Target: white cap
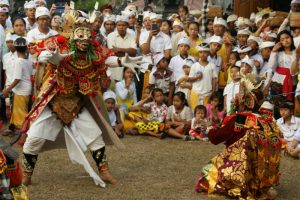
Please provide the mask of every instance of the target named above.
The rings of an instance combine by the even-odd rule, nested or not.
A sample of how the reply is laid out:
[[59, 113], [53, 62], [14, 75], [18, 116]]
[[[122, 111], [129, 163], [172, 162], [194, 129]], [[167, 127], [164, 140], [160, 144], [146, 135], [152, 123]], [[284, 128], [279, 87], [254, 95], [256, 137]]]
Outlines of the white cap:
[[34, 1], [36, 5], [41, 2], [42, 3], [46, 5], [47, 5], [47, 4], [46, 0], [34, 0]]
[[127, 22], [128, 24], [128, 16], [126, 15], [117, 15], [116, 17], [116, 21], [115, 19], [116, 23], [119, 22]]
[[26, 1], [24, 5], [24, 9], [29, 9], [36, 8], [36, 3], [35, 5], [34, 1]]
[[292, 4], [296, 4], [300, 3], [300, 0], [292, 0], [291, 3]]
[[253, 49], [249, 46], [245, 46], [247, 45], [240, 47], [237, 52], [240, 53], [246, 53], [252, 50]]
[[10, 5], [8, 0], [7, 0], [0, 0], [0, 4], [3, 5], [11, 6]]
[[115, 24], [115, 15], [108, 15], [104, 17], [104, 22], [103, 23], [107, 22], [108, 21], [113, 21]]
[[209, 44], [214, 43], [218, 43], [222, 45], [223, 43], [223, 41], [221, 37], [220, 36], [212, 35], [214, 36], [210, 37]]
[[254, 12], [252, 12], [250, 16], [250, 20], [254, 21], [256, 16]]
[[42, 16], [46, 16], [50, 17], [50, 13], [48, 9], [45, 7], [38, 7], [36, 10], [35, 14], [35, 18], [38, 19], [38, 17]]
[[251, 23], [249, 19], [241, 17], [239, 17], [237, 21], [235, 23], [236, 26], [239, 27], [243, 25], [250, 25]]
[[186, 66], [191, 67], [194, 63], [195, 62], [191, 59], [188, 59], [188, 58], [184, 60], [184, 63], [182, 67]]
[[259, 45], [261, 42], [260, 38], [252, 35], [250, 35], [247, 41], [252, 40], [254, 41]]
[[6, 43], [8, 41], [13, 41], [14, 42], [18, 36], [15, 34], [7, 33], [5, 39]]
[[153, 63], [155, 66], [164, 58], [164, 54], [163, 53], [159, 53], [153, 56]]
[[183, 28], [183, 23], [180, 21], [176, 20], [174, 21], [172, 26], [174, 27], [175, 26], [181, 26], [179, 27]]
[[[168, 18], [168, 20], [171, 20], [178, 17], [179, 15], [176, 13], [171, 14]], [[175, 21], [176, 21], [176, 20], [175, 19]]]
[[135, 16], [136, 16], [136, 11], [132, 10], [123, 10], [125, 11], [121, 11], [121, 15], [128, 16], [128, 17]]
[[143, 14], [143, 20], [147, 19], [145, 18], [150, 18], [151, 14], [151, 12], [149, 11], [144, 11]]
[[241, 60], [241, 63], [245, 63], [248, 64], [252, 69], [254, 66], [254, 60], [249, 58], [248, 56], [245, 56], [245, 58]]
[[150, 20], [157, 19], [161, 20], [162, 19], [162, 15], [154, 13], [151, 13], [150, 16]]
[[0, 7], [0, 13], [8, 13], [9, 11], [10, 10], [6, 7]]
[[201, 44], [198, 46], [197, 47], [198, 51], [210, 51], [209, 45], [205, 43]]
[[116, 95], [113, 91], [109, 90], [107, 90], [107, 91], [103, 93], [103, 97], [104, 101], [108, 99], [112, 99], [116, 100]]
[[179, 38], [178, 45], [183, 44], [190, 46], [190, 42], [188, 38], [184, 37], [180, 39]]
[[266, 42], [262, 42], [259, 47], [261, 49], [267, 48], [275, 46], [275, 42], [265, 41]]
[[249, 28], [245, 28], [245, 29], [238, 30], [237, 35], [250, 35], [251, 33], [249, 30]]
[[225, 20], [222, 18], [215, 17], [214, 20], [213, 26], [214, 25], [221, 25], [225, 27], [226, 28], [227, 28], [227, 24]]
[[227, 23], [236, 21], [238, 19], [237, 15], [233, 15], [235, 14], [228, 16], [227, 21]]
[[274, 109], [274, 105], [272, 104], [268, 101], [264, 101], [260, 108], [261, 109], [262, 108], [267, 109], [273, 111]]

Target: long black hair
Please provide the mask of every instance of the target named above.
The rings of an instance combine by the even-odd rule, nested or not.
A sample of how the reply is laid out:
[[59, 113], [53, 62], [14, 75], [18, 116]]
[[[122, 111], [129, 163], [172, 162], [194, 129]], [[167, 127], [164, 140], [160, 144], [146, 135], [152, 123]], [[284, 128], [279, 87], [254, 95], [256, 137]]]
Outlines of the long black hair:
[[176, 96], [182, 101], [184, 106], [188, 106], [185, 93], [184, 93], [180, 91], [176, 92], [173, 97], [174, 98]]
[[[286, 30], [281, 31], [279, 34], [278, 34], [276, 39], [276, 43], [280, 42], [280, 38], [283, 34], [287, 34], [291, 39], [291, 50], [295, 50], [296, 48], [294, 44], [293, 37], [291, 34], [291, 32]], [[284, 51], [284, 47], [282, 47], [277, 51]]]

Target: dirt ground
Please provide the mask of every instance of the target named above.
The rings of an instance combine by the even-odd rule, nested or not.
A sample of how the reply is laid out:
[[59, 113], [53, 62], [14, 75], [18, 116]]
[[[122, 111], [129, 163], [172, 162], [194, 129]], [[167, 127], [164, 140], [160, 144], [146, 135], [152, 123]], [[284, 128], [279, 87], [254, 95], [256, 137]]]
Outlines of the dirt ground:
[[[66, 149], [58, 149], [45, 151], [39, 155], [39, 158], [33, 178], [33, 185], [29, 187], [30, 195], [30, 200], [42, 200], [46, 199], [57, 200], [94, 200], [98, 199], [113, 200], [136, 200], [134, 199], [156, 200], [177, 199], [181, 200], [206, 199], [225, 199], [219, 197], [209, 198], [204, 195], [193, 192], [194, 185], [200, 173], [201, 168], [225, 146], [221, 145], [217, 146], [205, 142], [193, 141], [187, 142], [168, 138], [164, 140], [143, 136], [127, 136], [122, 140], [126, 146], [126, 150], [120, 152], [112, 146], [107, 146], [107, 153], [112, 174], [120, 181], [115, 187], [110, 185], [106, 188], [101, 188], [95, 185], [92, 179], [88, 177], [84, 170], [81, 166], [72, 164], [69, 159]], [[300, 186], [300, 168], [299, 161], [283, 156], [282, 160], [281, 169], [282, 176], [280, 184], [277, 188], [279, 195], [277, 199], [289, 199], [287, 200], [299, 199], [300, 195], [299, 184]], [[89, 160], [94, 164], [90, 155]]]

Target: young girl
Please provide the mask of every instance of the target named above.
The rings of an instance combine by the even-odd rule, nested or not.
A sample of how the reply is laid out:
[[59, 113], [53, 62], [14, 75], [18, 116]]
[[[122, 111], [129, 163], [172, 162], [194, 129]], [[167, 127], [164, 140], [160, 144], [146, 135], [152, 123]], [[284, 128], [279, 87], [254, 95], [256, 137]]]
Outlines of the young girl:
[[154, 56], [154, 63], [156, 66], [156, 70], [151, 73], [149, 77], [149, 83], [151, 88], [161, 88], [163, 92], [164, 96], [164, 101], [170, 105], [172, 104], [172, 99], [175, 89], [175, 81], [173, 73], [168, 67], [168, 62], [166, 58], [165, 58], [163, 54], [158, 54]]
[[115, 90], [117, 98], [117, 103], [121, 106], [120, 110], [124, 113], [128, 113], [128, 109], [134, 104], [137, 103], [136, 88], [134, 80], [134, 75], [133, 71], [129, 68], [125, 67], [123, 73], [123, 80], [117, 83], [116, 84], [116, 88]]
[[190, 71], [191, 67], [194, 63], [194, 61], [190, 59], [186, 59], [182, 67], [184, 72], [184, 75], [180, 77], [179, 78], [176, 82], [176, 92], [183, 92], [185, 95], [186, 99], [189, 99], [191, 88], [192, 90], [192, 85], [191, 83], [186, 81], [188, 78]]
[[280, 32], [277, 37], [276, 44], [273, 48], [269, 61], [271, 67], [275, 72], [272, 78], [271, 87], [271, 94], [273, 95], [285, 93], [289, 93], [288, 95], [284, 95], [284, 97], [292, 101], [294, 96], [290, 93], [293, 92], [293, 76], [295, 75], [291, 69], [292, 63], [296, 58], [296, 54], [293, 39], [289, 31], [283, 30], [285, 31]]
[[11, 34], [14, 34], [18, 36], [25, 36], [26, 34], [26, 23], [24, 19], [20, 17], [15, 17], [17, 18], [14, 18], [12, 22], [13, 28], [13, 33]]
[[209, 102], [206, 106], [207, 113], [207, 117], [213, 127], [218, 127], [223, 119], [224, 117], [225, 112], [223, 111], [219, 111], [219, 104], [220, 102], [218, 92], [213, 92], [211, 96], [210, 97]]
[[150, 114], [149, 118], [146, 118], [142, 119], [142, 122], [139, 122], [135, 125], [137, 129], [139, 134], [144, 134], [156, 137], [160, 137], [161, 134], [160, 134], [163, 130], [164, 126], [164, 122], [167, 114], [168, 108], [164, 102], [164, 96], [163, 91], [159, 88], [154, 88], [152, 92], [152, 96], [154, 100], [154, 101], [143, 105], [140, 110], [147, 110], [151, 113]]
[[206, 131], [208, 126], [209, 126], [208, 120], [206, 119], [207, 115], [207, 111], [205, 106], [201, 105], [199, 105], [195, 108], [194, 113], [194, 117], [191, 122], [191, 128], [189, 132], [189, 135], [193, 138], [206, 141], [208, 140]]
[[181, 20], [182, 22], [182, 19], [184, 16], [189, 14], [189, 11], [187, 6], [179, 6], [178, 9], [178, 13], [179, 17]]
[[7, 97], [10, 91], [13, 91], [14, 95], [13, 100], [13, 108], [11, 116], [10, 124], [10, 130], [14, 131], [17, 128], [21, 128], [24, 120], [28, 112], [29, 101], [32, 89], [32, 84], [30, 78], [32, 71], [32, 61], [28, 60], [27, 47], [27, 42], [24, 38], [20, 37], [15, 40], [14, 44], [17, 54], [17, 58], [15, 62], [14, 73], [13, 77], [12, 82], [8, 87], [3, 90], [3, 97]]
[[190, 137], [186, 135], [185, 134], [190, 127], [192, 117], [192, 113], [190, 109], [186, 104], [185, 94], [182, 92], [178, 92], [174, 94], [173, 101], [173, 105], [168, 108], [168, 111], [166, 119], [166, 124], [171, 127], [165, 132], [169, 135], [169, 136], [182, 139], [185, 140], [190, 140]]

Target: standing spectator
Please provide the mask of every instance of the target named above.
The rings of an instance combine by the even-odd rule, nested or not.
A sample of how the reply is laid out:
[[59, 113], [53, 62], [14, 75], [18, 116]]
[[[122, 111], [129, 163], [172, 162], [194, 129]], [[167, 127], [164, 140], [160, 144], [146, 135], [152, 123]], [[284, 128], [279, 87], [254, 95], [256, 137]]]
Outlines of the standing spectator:
[[15, 128], [19, 128], [21, 127], [26, 116], [28, 112], [29, 101], [31, 93], [32, 88], [32, 84], [30, 79], [32, 72], [32, 61], [29, 60], [26, 52], [27, 50], [27, 43], [25, 38], [20, 37], [15, 40], [14, 45], [17, 53], [17, 57], [15, 64], [13, 77], [12, 82], [8, 87], [3, 90], [3, 96], [8, 97], [10, 91], [13, 91], [14, 95], [13, 100], [13, 108], [10, 123], [11, 124], [10, 128], [13, 132]]
[[208, 44], [204, 43], [202, 45], [198, 47], [199, 53], [199, 61], [192, 65], [188, 80], [186, 80], [192, 82], [192, 88], [190, 98], [190, 106], [192, 110], [198, 105], [206, 105], [212, 92], [216, 91], [216, 87], [217, 75], [216, 67], [213, 63], [209, 63], [207, 59], [210, 51]]
[[188, 51], [190, 48], [190, 42], [188, 38], [181, 38], [178, 42], [178, 50], [179, 54], [171, 58], [171, 60], [169, 64], [169, 68], [172, 70], [174, 75], [175, 81], [178, 81], [180, 77], [182, 77], [184, 74], [183, 67], [182, 67], [185, 62], [185, 60], [189, 59], [193, 61], [195, 61], [193, 57], [189, 55], [188, 56]]
[[34, 1], [28, 1], [30, 2], [25, 2], [24, 6], [25, 12], [26, 17], [24, 19], [26, 23], [26, 30], [29, 31], [37, 27], [37, 22], [35, 16], [36, 9], [36, 5], [35, 5]]
[[188, 35], [190, 42], [190, 48], [188, 52], [190, 56], [194, 57], [195, 60], [198, 60], [199, 58], [198, 47], [203, 41], [202, 37], [199, 34], [199, 24], [196, 22], [191, 22], [188, 26]]
[[113, 15], [107, 15], [109, 16], [105, 16], [104, 19], [103, 25], [100, 30], [101, 34], [107, 39], [107, 36], [115, 30], [115, 25], [116, 27], [115, 20], [115, 16]]
[[248, 46], [251, 47], [251, 51], [249, 53], [249, 57], [254, 60], [254, 64], [258, 72], [259, 72], [262, 67], [263, 63], [263, 59], [260, 53], [259, 52], [259, 46], [261, 42], [260, 38], [251, 35], [248, 39], [247, 42]]
[[163, 54], [157, 54], [154, 58], [154, 63], [156, 67], [156, 70], [151, 73], [149, 79], [149, 85], [153, 88], [158, 88], [162, 89], [164, 96], [165, 100], [164, 101], [169, 104], [167, 105], [172, 105], [172, 99], [175, 89], [175, 81], [173, 73], [168, 67], [168, 63], [166, 58], [165, 58]]

